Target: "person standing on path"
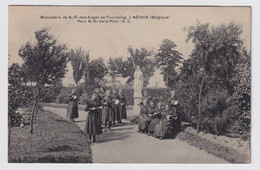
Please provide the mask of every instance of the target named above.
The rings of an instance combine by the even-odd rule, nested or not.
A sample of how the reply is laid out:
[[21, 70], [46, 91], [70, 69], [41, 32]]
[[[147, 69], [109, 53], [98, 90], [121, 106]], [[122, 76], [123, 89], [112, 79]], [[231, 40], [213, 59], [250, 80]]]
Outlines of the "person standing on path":
[[112, 130], [111, 129], [113, 117], [113, 113], [111, 112], [113, 112], [111, 104], [112, 102], [111, 90], [110, 92], [109, 88], [106, 92], [106, 95], [103, 97], [102, 102], [102, 121], [105, 125], [105, 132], [108, 131]]
[[90, 144], [92, 141], [93, 143], [97, 141], [96, 139], [96, 135], [98, 135], [102, 133], [102, 126], [101, 126], [99, 110], [101, 106], [101, 102], [99, 98], [97, 93], [93, 93], [92, 97], [91, 98], [89, 102], [88, 100], [85, 111], [89, 111], [88, 115], [87, 115], [84, 132], [88, 135], [89, 135], [89, 140]]
[[69, 101], [67, 111], [67, 115], [65, 116], [71, 120], [69, 121], [75, 122], [74, 120], [76, 117], [77, 119], [79, 115], [78, 110], [78, 98], [76, 94], [75, 89], [73, 89], [72, 92], [69, 97]]
[[118, 107], [119, 101], [119, 94], [118, 96], [117, 91], [118, 90], [114, 89], [112, 95], [112, 97], [113, 99], [111, 104], [113, 112], [112, 111], [113, 115], [113, 119], [112, 123], [113, 122], [112, 126], [115, 126], [115, 122], [117, 119], [118, 124], [122, 123], [121, 122], [121, 119], [119, 109], [119, 105]]
[[121, 118], [122, 119], [127, 119], [126, 105], [126, 101], [125, 97], [122, 93], [122, 91], [120, 88], [119, 93], [119, 103], [120, 101], [119, 106], [119, 110]]

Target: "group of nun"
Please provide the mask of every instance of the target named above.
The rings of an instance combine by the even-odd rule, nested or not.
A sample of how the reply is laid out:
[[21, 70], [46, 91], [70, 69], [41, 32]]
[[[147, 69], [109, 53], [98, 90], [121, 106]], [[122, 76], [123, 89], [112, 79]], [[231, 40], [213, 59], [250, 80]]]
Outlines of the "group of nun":
[[140, 104], [140, 114], [138, 126], [139, 128], [138, 132], [143, 133], [149, 136], [153, 136], [160, 139], [161, 140], [168, 137], [170, 135], [176, 135], [178, 131], [179, 131], [181, 127], [179, 103], [175, 96], [175, 92], [176, 91], [172, 90], [171, 95], [168, 99], [164, 99], [164, 96], [157, 97], [153, 98], [148, 95], [147, 91], [144, 91], [144, 95]]
[[[111, 127], [115, 126], [122, 123], [122, 119], [127, 119], [126, 106], [126, 100], [124, 95], [123, 95], [121, 90], [117, 91], [115, 88], [112, 92], [109, 88], [104, 94], [103, 88], [100, 89], [95, 89], [92, 94], [90, 99], [86, 101], [86, 106], [85, 111], [88, 111], [88, 114], [86, 120], [84, 132], [88, 135], [89, 143], [93, 143], [97, 142], [96, 136], [104, 132], [111, 131]], [[74, 90], [70, 96], [67, 112], [67, 116], [73, 123], [75, 118], [78, 118], [78, 107], [77, 105], [78, 99]], [[104, 131], [102, 130], [102, 126], [104, 126]]]

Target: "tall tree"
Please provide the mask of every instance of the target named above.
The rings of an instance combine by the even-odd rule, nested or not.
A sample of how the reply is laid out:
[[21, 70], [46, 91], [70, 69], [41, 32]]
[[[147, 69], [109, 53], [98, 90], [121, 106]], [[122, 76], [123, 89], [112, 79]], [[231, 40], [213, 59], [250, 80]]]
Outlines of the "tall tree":
[[210, 27], [209, 24], [200, 24], [198, 21], [196, 26], [192, 26], [187, 29], [188, 31], [187, 41], [191, 40], [194, 44], [195, 47], [191, 54], [191, 60], [199, 67], [196, 71], [197, 77], [201, 82], [199, 90], [199, 98], [198, 115], [197, 130], [200, 131], [200, 122], [202, 117], [201, 110], [201, 102], [202, 94], [207, 76], [215, 77], [217, 82], [221, 83], [221, 85], [227, 89], [231, 95], [234, 91], [234, 87], [235, 81], [233, 81], [233, 77], [236, 72], [234, 69], [236, 65], [240, 62], [241, 57], [244, 51], [243, 45], [243, 41], [240, 36], [242, 32], [242, 26], [234, 23], [231, 23], [227, 25], [223, 24], [219, 26]]
[[174, 86], [177, 81], [178, 74], [177, 69], [180, 65], [182, 62], [182, 54], [176, 50], [175, 49], [177, 46], [174, 42], [168, 39], [164, 39], [161, 44], [157, 54], [156, 55], [157, 65], [161, 70], [165, 81], [167, 86], [172, 87]]
[[75, 50], [71, 49], [70, 56], [70, 62], [72, 66], [73, 70], [73, 77], [77, 87], [78, 83], [81, 79], [83, 77], [84, 71], [87, 65], [87, 63], [89, 59], [89, 52], [88, 52], [84, 50], [80, 47], [76, 49]]
[[27, 75], [29, 75], [31, 80], [36, 83], [35, 90], [33, 98], [33, 105], [32, 109], [31, 122], [30, 121], [31, 127], [30, 132], [33, 133], [33, 123], [35, 114], [41, 91], [45, 84], [51, 84], [58, 79], [63, 78], [65, 74], [65, 70], [67, 62], [67, 58], [66, 47], [64, 44], [59, 44], [54, 37], [54, 36], [49, 33], [49, 29], [44, 28], [35, 32], [36, 44], [31, 44], [33, 43], [28, 42], [20, 48], [19, 52], [19, 56], [21, 56], [27, 69]]
[[154, 71], [155, 63], [153, 59], [154, 57], [153, 50], [150, 50], [145, 48], [137, 49], [133, 49], [130, 45], [127, 49], [130, 56], [127, 61], [128, 65], [128, 70], [132, 72], [129, 73], [130, 79], [126, 82], [129, 82], [134, 79], [134, 72], [137, 65], [139, 65], [142, 71], [144, 78], [144, 87], [146, 87], [148, 85], [150, 77], [153, 75]]
[[109, 75], [110, 75], [112, 79], [112, 82], [115, 86], [116, 77], [117, 75], [121, 75], [122, 77], [126, 77], [128, 76], [127, 69], [127, 62], [122, 59], [124, 58], [120, 57], [114, 58], [110, 57], [108, 63]]
[[103, 80], [104, 76], [108, 73], [108, 69], [105, 64], [103, 59], [101, 58], [97, 58], [99, 59], [91, 60], [88, 65], [89, 77], [90, 84], [97, 83], [97, 85], [99, 81]]

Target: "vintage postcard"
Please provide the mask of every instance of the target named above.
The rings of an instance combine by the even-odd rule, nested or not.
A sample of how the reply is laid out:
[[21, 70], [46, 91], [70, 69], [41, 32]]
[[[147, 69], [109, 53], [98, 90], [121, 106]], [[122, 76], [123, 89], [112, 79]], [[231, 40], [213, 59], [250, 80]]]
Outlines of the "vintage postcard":
[[9, 5], [8, 10], [8, 163], [90, 163], [137, 164], [157, 163], [178, 164], [233, 164], [251, 163], [251, 7], [247, 6], [106, 6], [21, 6]]

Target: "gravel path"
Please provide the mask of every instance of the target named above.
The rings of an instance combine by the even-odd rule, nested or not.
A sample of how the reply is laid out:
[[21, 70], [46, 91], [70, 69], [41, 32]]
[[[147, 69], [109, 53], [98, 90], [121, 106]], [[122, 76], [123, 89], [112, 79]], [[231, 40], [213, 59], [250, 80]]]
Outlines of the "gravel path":
[[[92, 154], [92, 161], [95, 163], [229, 163], [229, 162], [209, 154], [203, 150], [194, 147], [184, 142], [177, 139], [171, 139], [159, 140], [156, 138], [146, 136], [146, 135], [137, 133], [137, 126], [130, 123], [129, 121], [125, 120], [123, 125], [118, 126], [113, 128], [111, 132], [107, 132], [102, 134], [97, 137], [98, 143], [91, 144]], [[76, 119], [76, 125], [83, 130], [84, 129], [87, 112], [79, 111], [79, 118]], [[49, 107], [45, 106], [44, 109], [51, 112], [55, 113], [63, 117], [67, 116], [66, 115], [66, 109]]]

